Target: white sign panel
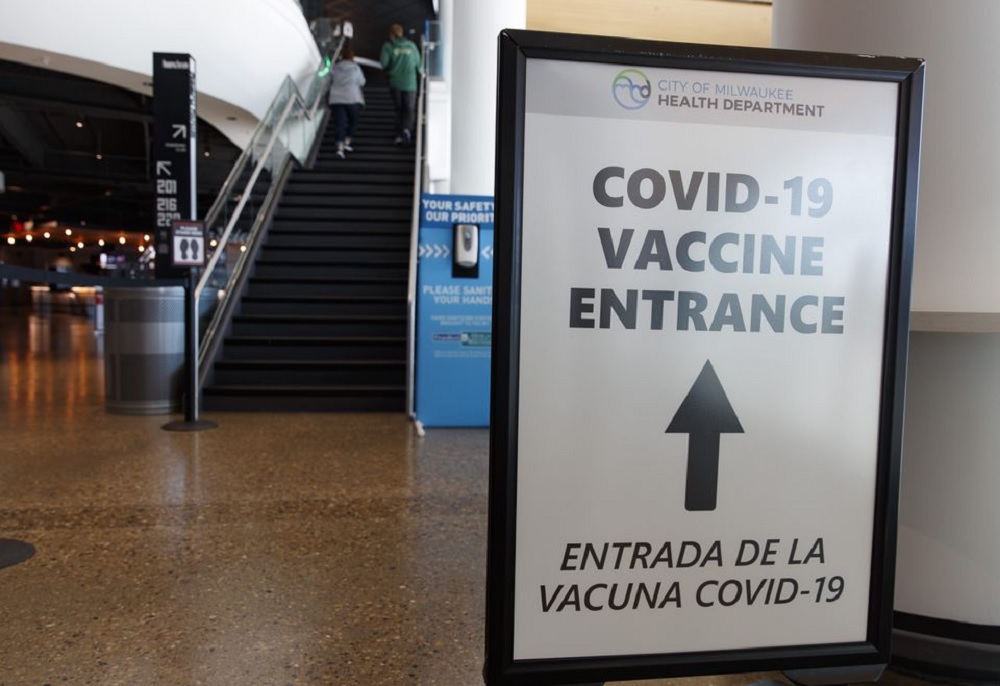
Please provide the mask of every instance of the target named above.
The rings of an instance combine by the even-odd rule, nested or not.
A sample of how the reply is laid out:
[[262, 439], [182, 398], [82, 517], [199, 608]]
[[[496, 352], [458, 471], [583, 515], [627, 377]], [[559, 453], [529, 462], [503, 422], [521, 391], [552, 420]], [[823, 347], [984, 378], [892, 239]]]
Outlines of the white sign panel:
[[894, 152], [897, 85], [788, 77], [738, 75], [532, 59], [528, 64], [525, 129], [517, 556], [515, 610], [515, 659], [752, 648], [762, 646], [861, 641], [866, 637]]
[[172, 225], [171, 238], [173, 250], [173, 266], [202, 266], [205, 261], [205, 249], [204, 226], [199, 222], [185, 222], [175, 221]]
[[898, 79], [822, 78], [798, 71], [754, 73], [624, 64], [619, 53], [613, 63], [533, 56], [524, 62], [517, 170], [523, 175], [513, 213], [516, 225], [515, 310], [511, 404], [516, 410], [516, 432], [511, 433], [513, 533], [504, 612], [511, 622], [508, 661], [601, 660], [607, 670], [616, 656], [686, 655], [864, 643], [872, 639], [873, 576], [885, 547], [879, 533], [885, 490], [886, 351], [897, 346], [889, 322], [898, 304], [899, 147], [901, 87]]

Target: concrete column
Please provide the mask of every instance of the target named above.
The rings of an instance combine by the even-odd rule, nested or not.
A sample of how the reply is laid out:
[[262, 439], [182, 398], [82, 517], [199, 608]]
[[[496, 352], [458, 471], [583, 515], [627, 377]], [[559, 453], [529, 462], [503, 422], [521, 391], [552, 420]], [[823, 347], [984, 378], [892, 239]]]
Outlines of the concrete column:
[[1000, 674], [1000, 647], [994, 638], [1000, 626], [1000, 475], [1000, 269], [1000, 212], [995, 181], [1000, 177], [1000, 66], [995, 40], [1000, 30], [1000, 4], [993, 0], [837, 0], [773, 0], [773, 43], [780, 48], [910, 56], [926, 58], [925, 115], [917, 228], [911, 347], [906, 406], [895, 607], [894, 662], [948, 678], [975, 676], [995, 680]]
[[452, 56], [451, 63], [451, 193], [460, 194], [494, 195], [495, 120], [497, 80], [497, 35], [504, 28], [524, 28], [526, 21], [526, 0], [521, 0], [452, 0], [452, 23], [449, 32]]

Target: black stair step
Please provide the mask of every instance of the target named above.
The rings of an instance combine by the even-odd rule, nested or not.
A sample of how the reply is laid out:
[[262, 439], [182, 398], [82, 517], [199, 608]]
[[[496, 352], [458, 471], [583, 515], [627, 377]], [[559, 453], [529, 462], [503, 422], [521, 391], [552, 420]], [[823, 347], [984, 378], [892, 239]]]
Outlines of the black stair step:
[[370, 100], [366, 94], [366, 106], [358, 121], [358, 126], [377, 124], [389, 122], [390, 126], [395, 120], [394, 106], [391, 100]]
[[281, 387], [243, 387], [211, 386], [204, 390], [203, 406], [210, 411], [327, 412], [403, 412], [406, 408], [405, 387], [392, 386], [365, 388], [360, 389], [349, 386], [337, 386], [305, 388], [295, 386]]
[[[385, 116], [377, 114], [370, 114], [359, 119], [356, 129], [357, 133], [369, 132], [373, 130], [382, 130], [386, 129], [393, 130], [395, 127], [395, 115], [390, 112]], [[328, 127], [327, 131], [331, 131], [333, 127], [332, 125]]]
[[351, 263], [347, 262], [327, 263], [299, 263], [283, 262], [279, 263], [265, 262], [258, 260], [254, 268], [254, 277], [284, 279], [331, 278], [347, 279], [364, 278], [395, 279], [405, 279], [409, 271], [408, 260], [400, 260], [397, 264], [373, 263]]
[[392, 144], [397, 133], [395, 126], [391, 124], [380, 124], [368, 125], [360, 127], [356, 130], [356, 135], [352, 138], [352, 142], [357, 141], [364, 144]]
[[[352, 150], [345, 150], [345, 154], [350, 158], [367, 154], [386, 158], [391, 161], [413, 164], [414, 150], [410, 147], [393, 144], [391, 136], [384, 139], [380, 137], [372, 140], [352, 143]], [[332, 141], [328, 144], [321, 145], [318, 152], [319, 157], [332, 157], [337, 150], [336, 143]]]
[[215, 364], [213, 386], [227, 386], [299, 385], [304, 386], [400, 386], [406, 383], [406, 360], [348, 360], [334, 361], [312, 360], [265, 360], [242, 360], [222, 361]]
[[413, 192], [413, 184], [403, 183], [351, 183], [350, 180], [357, 180], [355, 176], [351, 175], [342, 180], [338, 180], [325, 183], [303, 179], [295, 182], [289, 182], [285, 189], [283, 197], [290, 199], [295, 196], [301, 195], [324, 194], [332, 196], [356, 196], [362, 194], [372, 197], [393, 196], [406, 197], [412, 200]]
[[[320, 169], [313, 168], [306, 170], [298, 170], [291, 179], [312, 182], [338, 182], [342, 180], [357, 183], [388, 183], [413, 185], [414, 170], [413, 165], [408, 162], [398, 163], [384, 163], [379, 164], [371, 163], [354, 165], [350, 171], [350, 178], [344, 179], [346, 172], [342, 170]], [[396, 166], [395, 170], [385, 168]]]
[[372, 197], [364, 195], [347, 196], [320, 194], [286, 194], [282, 200], [282, 207], [287, 209], [313, 207], [324, 208], [331, 212], [338, 212], [342, 209], [353, 208], [402, 208], [408, 211], [412, 208], [413, 198], [411, 194], [388, 196], [376, 196]]
[[396, 246], [387, 246], [376, 237], [368, 237], [368, 244], [360, 246], [338, 246], [334, 248], [327, 248], [320, 246], [290, 247], [268, 243], [262, 247], [258, 259], [271, 263], [322, 263], [326, 264], [362, 262], [368, 264], [407, 264], [409, 257], [409, 246], [401, 241]]
[[[387, 133], [385, 137], [371, 133], [367, 135], [362, 134], [352, 137], [351, 146], [354, 153], [361, 152], [402, 153], [410, 149], [395, 143], [395, 133]], [[331, 151], [336, 149], [336, 137], [331, 133], [320, 142], [320, 151]]]
[[407, 284], [407, 278], [390, 279], [382, 278], [327, 278], [321, 279], [299, 278], [269, 278], [253, 276], [248, 279], [248, 294], [276, 296], [306, 293], [313, 295], [379, 295], [394, 296], [405, 295]]
[[330, 337], [284, 338], [268, 336], [260, 337], [229, 337], [224, 338], [224, 360], [269, 359], [280, 360], [406, 360], [407, 337]]
[[[396, 161], [355, 161], [351, 167], [351, 173], [355, 174], [369, 172], [379, 175], [394, 175], [409, 174], [412, 182], [414, 161], [411, 159]], [[344, 162], [338, 159], [333, 161], [316, 164], [313, 171], [318, 172], [329, 173], [336, 164]]]
[[383, 315], [406, 316], [406, 302], [402, 297], [382, 296], [319, 296], [297, 295], [295, 296], [246, 296], [240, 301], [240, 314], [323, 315]]
[[232, 318], [232, 335], [236, 336], [327, 337], [331, 338], [367, 336], [381, 338], [388, 336], [406, 336], [406, 317], [387, 315], [324, 315], [294, 314], [290, 315], [276, 314], [238, 314]]
[[[351, 147], [358, 151], [365, 150], [376, 146], [382, 148], [397, 147], [395, 140], [398, 134], [394, 127], [387, 127], [376, 129], [360, 129], [352, 139]], [[335, 146], [335, 139], [332, 138], [327, 141], [321, 141], [320, 150], [332, 150]]]
[[316, 165], [325, 168], [348, 165], [352, 168], [356, 165], [372, 163], [401, 163], [412, 166], [412, 155], [404, 156], [397, 154], [385, 154], [362, 152], [349, 152], [341, 159], [334, 150], [328, 153], [319, 153], [316, 158]]
[[412, 217], [408, 217], [404, 220], [388, 221], [349, 220], [341, 219], [297, 219], [275, 220], [268, 234], [269, 240], [281, 235], [302, 235], [309, 234], [318, 235], [361, 234], [394, 236], [403, 234], [409, 237]]
[[[398, 158], [413, 158], [413, 147], [395, 144], [392, 139], [377, 139], [370, 141], [352, 141], [352, 150], [345, 152], [349, 157], [368, 154]], [[319, 150], [319, 155], [332, 155], [337, 149], [335, 141], [332, 140], [328, 143], [324, 143]]]
[[[376, 221], [406, 221], [411, 219], [412, 212], [410, 208], [384, 208], [363, 207], [359, 208], [346, 208], [336, 213], [336, 218], [341, 221], [367, 220]], [[319, 220], [327, 220], [331, 218], [331, 213], [328, 208], [302, 207], [294, 207], [282, 206], [277, 209], [276, 219], [285, 220], [310, 219]]]
[[387, 120], [392, 121], [395, 117], [393, 101], [388, 93], [383, 91], [385, 97], [379, 97], [379, 91], [375, 91], [368, 89], [365, 93], [366, 106], [359, 121]]
[[357, 250], [380, 248], [388, 251], [409, 250], [410, 239], [403, 231], [395, 231], [388, 233], [359, 230], [348, 233], [337, 233], [324, 230], [311, 231], [270, 233], [263, 250], [301, 249], [316, 250], [332, 249]]
[[[294, 269], [301, 268], [305, 269], [314, 267], [328, 269], [351, 268], [378, 268], [382, 267], [397, 268], [401, 267], [408, 268], [409, 255], [408, 251], [378, 251], [367, 257], [357, 252], [347, 253], [339, 251], [325, 251], [317, 250], [300, 258], [280, 252], [266, 252], [257, 258], [256, 267], [274, 268], [289, 267]], [[293, 277], [306, 275], [291, 274]]]
[[381, 172], [374, 172], [366, 174], [356, 172], [357, 167], [352, 167], [350, 171], [346, 171], [343, 167], [339, 169], [330, 169], [320, 170], [310, 169], [308, 174], [303, 174], [298, 177], [299, 182], [310, 184], [322, 184], [329, 185], [354, 184], [366, 186], [376, 183], [394, 190], [398, 187], [407, 187], [413, 193], [413, 170], [408, 170], [401, 173], [386, 174]]

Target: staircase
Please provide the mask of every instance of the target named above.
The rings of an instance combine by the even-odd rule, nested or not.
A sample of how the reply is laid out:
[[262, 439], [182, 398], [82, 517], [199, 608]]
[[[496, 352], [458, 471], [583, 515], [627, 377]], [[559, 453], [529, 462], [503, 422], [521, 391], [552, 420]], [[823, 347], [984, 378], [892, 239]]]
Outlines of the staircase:
[[332, 118], [323, 136], [314, 168], [294, 170], [288, 181], [271, 226], [257, 256], [245, 290], [204, 393], [203, 407], [210, 410], [263, 411], [405, 411], [406, 365], [406, 299], [413, 184], [413, 149], [394, 146], [393, 113], [387, 89], [379, 84], [366, 91], [366, 103], [347, 159], [337, 159]]

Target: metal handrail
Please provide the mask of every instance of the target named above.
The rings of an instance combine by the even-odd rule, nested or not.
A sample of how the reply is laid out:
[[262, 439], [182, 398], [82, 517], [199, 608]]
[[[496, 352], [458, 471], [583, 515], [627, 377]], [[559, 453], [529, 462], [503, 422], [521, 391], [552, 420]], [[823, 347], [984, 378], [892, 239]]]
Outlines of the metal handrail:
[[218, 241], [218, 246], [205, 268], [196, 290], [196, 297], [200, 296], [223, 253], [226, 245], [234, 227], [242, 216], [242, 212], [250, 197], [252, 190], [272, 151], [279, 138], [278, 133], [288, 119], [293, 108], [297, 103], [297, 98], [293, 97], [288, 100], [274, 128], [275, 132], [269, 140], [265, 149], [254, 168], [235, 209]]
[[411, 217], [411, 228], [407, 298], [407, 411], [411, 418], [415, 418], [415, 386], [416, 324], [417, 277], [419, 250], [420, 200], [427, 184], [426, 163], [424, 149], [425, 127], [426, 123], [425, 100], [427, 77], [427, 42], [423, 41], [421, 52], [421, 72], [418, 86], [417, 119], [416, 123], [413, 201]]
[[[263, 208], [268, 208], [275, 200], [275, 185], [286, 176], [282, 172], [293, 153], [289, 146], [282, 145], [280, 157], [277, 161], [270, 159], [286, 132], [286, 125], [294, 118], [316, 123], [320, 108], [324, 105], [330, 82], [329, 74], [312, 83], [305, 99], [289, 76], [284, 80], [264, 117], [259, 123], [249, 143], [233, 166], [219, 193], [203, 220], [207, 231], [219, 225], [224, 209], [231, 200], [237, 199], [237, 203], [218, 239], [218, 243], [195, 288], [198, 301], [211, 280], [220, 261], [226, 253], [233, 231], [240, 220], [263, 170], [269, 167], [272, 173]], [[226, 282], [219, 290], [219, 300], [215, 305], [210, 321], [200, 335], [201, 343], [198, 363], [203, 369], [214, 347], [212, 343], [222, 328], [229, 311], [229, 301], [244, 272], [247, 260], [253, 253], [259, 235], [268, 215], [263, 209], [257, 213], [242, 245], [237, 262], [226, 276]], [[249, 177], [237, 195], [238, 184], [254, 155], [263, 145], [263, 149]], [[318, 131], [314, 128], [307, 131], [308, 139], [298, 163], [305, 163]], [[330, 59], [335, 62], [343, 47], [343, 40], [339, 40]]]

